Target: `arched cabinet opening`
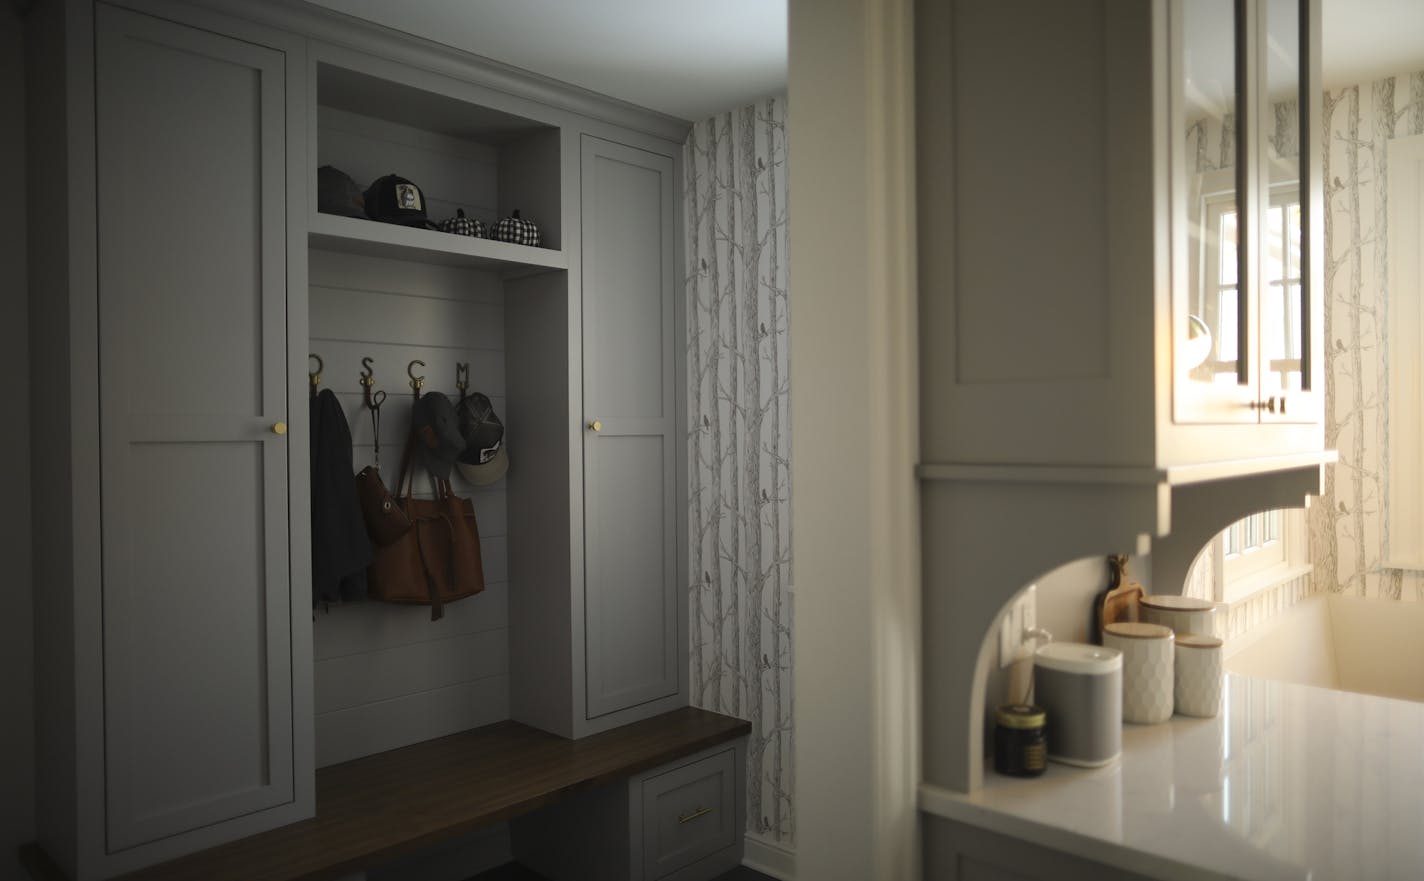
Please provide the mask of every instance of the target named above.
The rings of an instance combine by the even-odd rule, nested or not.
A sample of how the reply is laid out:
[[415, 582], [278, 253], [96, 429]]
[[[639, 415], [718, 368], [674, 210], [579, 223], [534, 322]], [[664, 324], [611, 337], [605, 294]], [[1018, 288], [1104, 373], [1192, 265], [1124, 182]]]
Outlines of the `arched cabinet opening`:
[[998, 666], [999, 635], [1006, 611], [1028, 584], [1039, 584], [1037, 623], [1062, 641], [1086, 641], [1093, 598], [1107, 586], [1106, 555], [1129, 554], [1131, 575], [1150, 593], [1182, 594], [1199, 553], [1219, 532], [1247, 515], [1304, 505], [1307, 496], [1319, 492], [1322, 466], [1318, 458], [1285, 469], [1247, 474], [1192, 467], [1149, 472], [1146, 478], [1102, 469], [1102, 475], [1052, 472], [1014, 474], [988, 469], [922, 467], [924, 782], [957, 792], [975, 792], [983, 784], [989, 711], [1002, 700], [1008, 679]]

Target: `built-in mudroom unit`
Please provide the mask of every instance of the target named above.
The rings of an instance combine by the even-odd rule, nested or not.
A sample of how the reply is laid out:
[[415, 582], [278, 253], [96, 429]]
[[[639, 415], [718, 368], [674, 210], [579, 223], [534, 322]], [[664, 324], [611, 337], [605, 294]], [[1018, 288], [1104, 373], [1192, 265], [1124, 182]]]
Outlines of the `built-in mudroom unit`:
[[[436, 877], [431, 849], [516, 859], [553, 879], [708, 879], [742, 862], [746, 722], [688, 706], [686, 333], [681, 247], [683, 122], [302, 3], [42, 0], [28, 15], [29, 46], [56, 61], [30, 72], [29, 173], [52, 181], [48, 197], [31, 206], [32, 352], [48, 393], [34, 405], [50, 447], [34, 460], [37, 609], [38, 841], [24, 856], [35, 878], [93, 879]], [[479, 592], [443, 606], [343, 600], [313, 582], [330, 510], [310, 463], [327, 430], [313, 421], [331, 392], [348, 427], [355, 471], [374, 465], [396, 505], [417, 401], [482, 395], [501, 428], [499, 472], [450, 469], [448, 493], [469, 503], [478, 527]], [[331, 185], [347, 179], [371, 209], [382, 179], [392, 185], [400, 224], [330, 209]], [[413, 500], [446, 498], [419, 465], [428, 452], [412, 447]]]

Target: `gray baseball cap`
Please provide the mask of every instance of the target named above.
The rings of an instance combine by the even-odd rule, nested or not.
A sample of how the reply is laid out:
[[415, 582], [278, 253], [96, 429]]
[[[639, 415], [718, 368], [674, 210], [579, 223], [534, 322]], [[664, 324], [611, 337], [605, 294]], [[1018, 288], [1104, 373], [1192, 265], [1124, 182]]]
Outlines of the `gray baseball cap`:
[[330, 165], [323, 165], [318, 170], [318, 212], [365, 219], [366, 215], [364, 198], [361, 190], [349, 175]]
[[454, 407], [443, 393], [433, 391], [424, 394], [416, 400], [412, 413], [412, 430], [418, 437], [416, 448], [427, 470], [441, 479], [448, 479], [453, 465], [466, 445], [459, 429], [459, 424]]

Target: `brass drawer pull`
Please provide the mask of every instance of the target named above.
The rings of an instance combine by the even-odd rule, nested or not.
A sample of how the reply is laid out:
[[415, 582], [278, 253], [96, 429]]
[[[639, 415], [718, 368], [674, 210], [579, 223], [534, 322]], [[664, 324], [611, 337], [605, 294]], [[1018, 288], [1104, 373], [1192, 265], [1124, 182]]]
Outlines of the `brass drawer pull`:
[[679, 816], [677, 821], [681, 824], [685, 824], [712, 812], [714, 808], [706, 807], [701, 807], [691, 812]]

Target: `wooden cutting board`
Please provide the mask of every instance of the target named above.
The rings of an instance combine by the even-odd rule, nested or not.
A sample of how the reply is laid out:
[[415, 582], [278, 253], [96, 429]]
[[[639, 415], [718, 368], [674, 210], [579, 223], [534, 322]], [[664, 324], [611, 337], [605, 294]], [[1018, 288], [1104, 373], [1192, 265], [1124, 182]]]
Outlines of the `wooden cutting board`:
[[1121, 622], [1135, 622], [1139, 620], [1139, 603], [1146, 592], [1138, 582], [1128, 582], [1109, 592], [1104, 597], [1099, 615], [1099, 634], [1107, 624]]

